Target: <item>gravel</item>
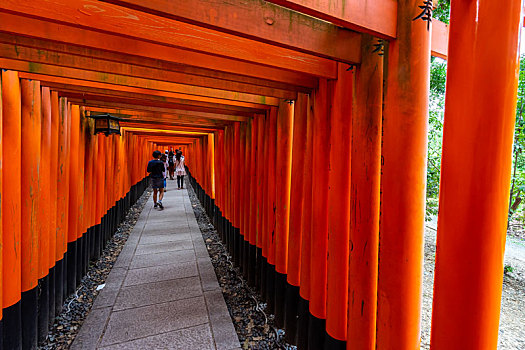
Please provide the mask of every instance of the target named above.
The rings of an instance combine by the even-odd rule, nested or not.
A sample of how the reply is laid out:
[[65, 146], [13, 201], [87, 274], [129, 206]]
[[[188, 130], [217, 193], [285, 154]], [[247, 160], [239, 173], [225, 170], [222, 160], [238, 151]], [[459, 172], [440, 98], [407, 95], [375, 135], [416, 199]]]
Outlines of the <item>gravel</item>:
[[200, 204], [190, 184], [187, 181], [187, 185], [189, 195], [199, 227], [202, 233], [231, 317], [239, 339], [242, 349], [295, 349], [297, 348], [284, 342], [284, 330], [275, 328], [273, 315], [266, 313], [266, 305], [260, 298], [247, 284], [238, 268], [232, 265], [231, 259], [206, 213]]
[[101, 256], [96, 262], [91, 262], [87, 273], [82, 280], [74, 295], [67, 298], [64, 302], [62, 312], [58, 315], [45, 340], [39, 344], [39, 349], [46, 350], [55, 350], [68, 349], [79, 331], [92, 306], [95, 299], [99, 292], [96, 290], [98, 286], [104, 283], [138, 219], [142, 210], [150, 195], [152, 189], [148, 188], [135, 204], [131, 208], [113, 236], [108, 243]]

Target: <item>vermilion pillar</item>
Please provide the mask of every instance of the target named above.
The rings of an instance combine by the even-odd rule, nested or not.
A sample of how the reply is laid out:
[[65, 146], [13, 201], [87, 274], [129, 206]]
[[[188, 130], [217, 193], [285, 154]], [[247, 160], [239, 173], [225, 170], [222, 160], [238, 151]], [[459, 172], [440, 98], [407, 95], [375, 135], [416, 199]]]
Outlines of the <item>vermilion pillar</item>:
[[[302, 349], [307, 348], [308, 344], [309, 303], [311, 292], [310, 276], [311, 264], [311, 239], [312, 217], [312, 196], [313, 172], [312, 167], [304, 166], [303, 173], [304, 182], [303, 183], [303, 214], [301, 220], [302, 234], [301, 253], [300, 288], [299, 293], [300, 295], [298, 309], [297, 340], [298, 348]], [[306, 111], [306, 134], [305, 159], [313, 158], [313, 96], [308, 97]]]
[[288, 242], [290, 210], [290, 195], [292, 163], [293, 130], [294, 116], [294, 101], [289, 101], [281, 100], [279, 104], [279, 108], [277, 120], [277, 143], [276, 166], [276, 192], [275, 211], [276, 215], [275, 236], [275, 267], [276, 271], [275, 278], [275, 301], [276, 305], [275, 314], [275, 322], [278, 327], [284, 328], [284, 319], [286, 282], [288, 267]]
[[[262, 198], [257, 201], [257, 209], [262, 219], [261, 230], [257, 236], [257, 244], [260, 250], [261, 264], [257, 273], [260, 277], [260, 293], [265, 299], [266, 295], [266, 271], [268, 267], [268, 231], [269, 227], [268, 222], [268, 183], [270, 180], [269, 169], [265, 167], [264, 174], [261, 178], [262, 182], [261, 186], [263, 190], [262, 193]], [[263, 128], [262, 126], [263, 141], [260, 147], [262, 147], [262, 152], [259, 161], [265, 164], [268, 164], [268, 160], [269, 134], [270, 116], [268, 112], [264, 117]], [[258, 177], [256, 181], [260, 181]]]
[[3, 343], [4, 349], [21, 349], [21, 310], [20, 306], [21, 290], [21, 258], [20, 254], [21, 224], [21, 179], [20, 175], [21, 169], [21, 94], [18, 73], [13, 71], [2, 71], [2, 145], [8, 144], [10, 148], [2, 147], [2, 177], [3, 175], [1, 209], [2, 213], [11, 213], [7, 215], [2, 215], [2, 228], [3, 232], [2, 241], [3, 259], [2, 270], [3, 280], [10, 282], [2, 284], [3, 327]]
[[297, 315], [297, 311], [299, 300], [299, 293], [301, 262], [303, 200], [304, 170], [306, 159], [307, 109], [307, 104], [308, 98], [306, 94], [299, 93], [294, 105], [293, 141], [292, 152], [291, 184], [290, 191], [290, 207], [289, 230], [287, 280], [285, 298], [286, 302], [285, 319], [286, 338], [289, 343], [296, 344]]
[[22, 290], [22, 340], [23, 348], [36, 348], [37, 342], [37, 304], [38, 292], [37, 288], [39, 263], [39, 221], [40, 182], [41, 124], [42, 117], [41, 112], [41, 105], [40, 82], [32, 80], [22, 79], [21, 84], [22, 102], [21, 139], [22, 145], [20, 153], [23, 165], [20, 172], [22, 185], [21, 190], [21, 244], [20, 248], [22, 272], [21, 284]]
[[[50, 219], [51, 209], [51, 156], [57, 152], [52, 152], [51, 145], [52, 120], [51, 113], [51, 96], [49, 88], [42, 86], [42, 102], [41, 106], [42, 114], [40, 176], [40, 200], [38, 204], [39, 210], [39, 225], [40, 229], [39, 252], [39, 265], [38, 278], [40, 282], [40, 293], [38, 307], [38, 330], [39, 340], [45, 339], [48, 331], [49, 313], [49, 270], [51, 266], [49, 253], [50, 247], [50, 237], [53, 232]], [[54, 256], [52, 261], [54, 262]]]
[[398, 4], [398, 22], [397, 39], [390, 42], [388, 52], [388, 70], [384, 112], [383, 137], [383, 164], [379, 269], [378, 292], [377, 349], [420, 349], [420, 328], [425, 198], [429, 78], [430, 50], [430, 31], [426, 29], [428, 23], [421, 19], [414, 20], [421, 12], [421, 0], [400, 0]]
[[449, 46], [440, 196], [437, 242], [431, 349], [496, 349], [497, 344], [503, 273], [503, 263], [507, 223], [507, 218], [518, 71], [519, 35], [521, 18], [522, 0], [513, 0], [502, 3], [494, 0], [484, 1], [452, 1]]
[[[3, 109], [2, 104], [3, 106], [2, 95], [3, 95], [2, 90], [2, 77], [0, 73], [0, 191], [2, 191], [2, 177], [3, 179], [2, 170], [2, 151], [3, 147], [2, 142], [2, 129]], [[3, 250], [0, 246], [0, 300], [1, 302], [3, 294], [3, 276], [2, 278], [3, 273], [2, 268], [3, 262], [2, 260]], [[2, 225], [2, 221], [1, 201], [0, 204], [0, 245], [2, 241], [3, 228]], [[3, 314], [3, 307], [0, 301], [0, 324], [2, 322]], [[0, 341], [2, 344], [0, 346], [3, 350], [3, 341]], [[0, 336], [4, 336], [3, 335], [0, 331]]]
[[351, 249], [349, 259], [349, 288], [347, 349], [374, 350], [376, 342], [377, 283], [378, 273], [380, 194], [381, 140], [382, 105], [383, 99], [383, 56], [374, 50], [378, 40], [367, 34], [362, 35], [362, 62], [357, 71], [356, 82], [356, 92], [352, 123], [352, 153], [351, 190], [350, 239]]
[[329, 107], [330, 85], [325, 79], [320, 79], [319, 88], [315, 91], [314, 104], [313, 149], [318, 161], [311, 167], [314, 178], [312, 185], [312, 225], [311, 238], [310, 299], [309, 348], [316, 349], [322, 349], [324, 342], [326, 311], [327, 260], [328, 236], [328, 192], [330, 145], [330, 111]]
[[246, 130], [243, 144], [244, 143], [243, 172], [244, 175], [242, 197], [243, 209], [242, 225], [244, 232], [244, 240], [242, 243], [242, 270], [245, 277], [249, 282], [250, 258], [250, 246], [249, 242], [252, 234], [250, 228], [250, 205], [251, 165], [251, 147], [252, 125], [252, 120], [249, 120], [246, 126]]
[[262, 263], [262, 250], [261, 246], [262, 238], [262, 230], [264, 217], [263, 214], [264, 194], [263, 179], [265, 175], [263, 148], [264, 139], [263, 141], [265, 116], [256, 114], [252, 122], [251, 151], [251, 161], [250, 166], [251, 188], [250, 193], [256, 196], [250, 195], [251, 216], [250, 217], [250, 226], [252, 234], [250, 237], [250, 282], [260, 286], [262, 281], [256, 277], [262, 275], [256, 271], [261, 271]]
[[271, 107], [269, 115], [270, 115], [268, 128], [269, 132], [268, 141], [268, 154], [267, 167], [268, 171], [266, 175], [268, 179], [267, 200], [267, 205], [266, 209], [268, 214], [266, 219], [267, 219], [268, 230], [262, 234], [267, 234], [267, 254], [268, 264], [266, 274], [266, 291], [268, 310], [274, 314], [275, 300], [275, 242], [275, 220], [276, 214], [275, 210], [276, 196], [276, 183], [277, 181], [276, 176], [277, 134], [277, 108]]
[[58, 93], [55, 91], [51, 91], [50, 101], [51, 105], [51, 142], [50, 146], [51, 150], [49, 163], [50, 171], [50, 199], [49, 208], [50, 214], [49, 218], [51, 230], [49, 238], [49, 256], [50, 268], [49, 309], [49, 319], [52, 320], [55, 318], [55, 313], [58, 295], [56, 286], [57, 272], [57, 263], [61, 257], [57, 253], [57, 237], [58, 233], [57, 226], [57, 197], [58, 189], [57, 185], [58, 171], [58, 159], [59, 121], [59, 112]]
[[70, 175], [69, 188], [69, 207], [67, 247], [67, 284], [68, 294], [73, 293], [76, 288], [77, 276], [76, 270], [77, 266], [80, 262], [77, 258], [78, 256], [77, 247], [78, 229], [79, 207], [79, 201], [80, 197], [79, 190], [79, 153], [80, 147], [79, 143], [80, 129], [80, 117], [78, 104], [70, 106], [70, 156], [69, 171]]
[[328, 336], [325, 341], [325, 348], [330, 349], [344, 348], [346, 339], [347, 323], [348, 289], [349, 230], [350, 214], [350, 189], [352, 126], [355, 72], [347, 69], [347, 65], [338, 64], [338, 80], [331, 82], [332, 88], [331, 128], [330, 141], [331, 147], [329, 157], [330, 166], [328, 188], [328, 248], [327, 271], [327, 297], [326, 328]]
[[68, 216], [68, 209], [69, 189], [67, 179], [67, 174], [69, 171], [69, 152], [68, 135], [69, 131], [68, 126], [67, 100], [63, 98], [58, 99], [58, 94], [53, 94], [52, 106], [53, 110], [58, 114], [58, 130], [57, 151], [58, 155], [57, 164], [57, 200], [56, 215], [57, 219], [56, 242], [56, 260], [57, 258], [55, 285], [55, 308], [58, 314], [62, 308], [63, 297], [66, 295], [65, 280], [65, 276], [67, 269], [65, 255], [67, 244]]

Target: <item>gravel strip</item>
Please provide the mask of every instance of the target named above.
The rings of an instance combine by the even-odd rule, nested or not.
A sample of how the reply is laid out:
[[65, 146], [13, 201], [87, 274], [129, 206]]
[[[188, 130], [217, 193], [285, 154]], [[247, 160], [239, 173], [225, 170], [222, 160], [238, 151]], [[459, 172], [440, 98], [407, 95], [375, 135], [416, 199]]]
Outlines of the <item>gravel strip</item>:
[[54, 323], [47, 336], [45, 341], [39, 344], [39, 349], [46, 350], [56, 349], [60, 350], [69, 348], [80, 329], [92, 306], [95, 299], [99, 292], [95, 289], [100, 285], [104, 283], [138, 219], [151, 193], [151, 188], [148, 188], [135, 204], [130, 209], [122, 223], [118, 226], [117, 230], [106, 246], [99, 260], [90, 263], [87, 275], [82, 279], [80, 285], [77, 289], [75, 294], [67, 298], [64, 302], [62, 312], [55, 319]]
[[232, 265], [231, 258], [221, 241], [215, 229], [196, 196], [189, 182], [185, 182], [198, 224], [204, 239], [230, 314], [242, 348], [247, 349], [297, 349], [285, 343], [283, 338], [284, 331], [275, 327], [274, 322], [274, 315], [266, 313], [266, 304], [260, 299], [259, 295], [248, 286], [240, 270]]

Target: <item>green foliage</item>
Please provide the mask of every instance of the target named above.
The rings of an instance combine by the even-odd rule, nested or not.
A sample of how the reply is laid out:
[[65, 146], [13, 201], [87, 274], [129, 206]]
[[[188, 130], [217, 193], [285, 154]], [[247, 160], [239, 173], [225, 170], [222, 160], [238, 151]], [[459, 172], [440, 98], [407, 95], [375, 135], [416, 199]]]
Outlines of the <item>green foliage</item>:
[[514, 270], [514, 268], [510, 265], [505, 265], [504, 268], [504, 274], [508, 274], [513, 272]]
[[435, 18], [443, 22], [448, 24], [449, 23], [450, 11], [450, 0], [440, 0], [438, 1], [437, 2], [436, 7], [433, 12], [433, 18]]
[[427, 168], [427, 189], [426, 218], [429, 220], [438, 213], [439, 185], [440, 178], [441, 156], [443, 128], [445, 99], [446, 77], [446, 61], [439, 59], [433, 59], [431, 63], [430, 76], [429, 113], [428, 149]]
[[525, 63], [525, 57], [523, 54], [520, 59], [519, 81], [518, 86], [516, 119], [513, 152], [513, 168], [511, 180], [511, 192], [509, 202], [509, 222], [516, 214], [523, 219], [523, 207], [521, 204], [522, 198], [525, 197], [525, 158], [523, 150], [525, 149]]
[[[429, 112], [428, 152], [427, 179], [427, 190], [426, 216], [429, 220], [438, 213], [439, 188], [444, 114], [446, 81], [446, 74], [447, 62], [433, 57], [431, 62], [430, 79]], [[520, 60], [519, 80], [517, 96], [517, 104], [513, 153], [513, 165], [511, 181], [511, 191], [509, 201], [509, 220], [517, 220], [525, 222], [525, 179], [525, 58], [523, 54]]]

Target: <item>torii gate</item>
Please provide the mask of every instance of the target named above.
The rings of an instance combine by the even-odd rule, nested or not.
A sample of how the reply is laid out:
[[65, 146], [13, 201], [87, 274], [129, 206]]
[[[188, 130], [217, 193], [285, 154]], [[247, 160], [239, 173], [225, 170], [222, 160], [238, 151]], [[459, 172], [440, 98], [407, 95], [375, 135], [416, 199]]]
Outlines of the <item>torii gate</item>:
[[[431, 342], [432, 349], [495, 349], [497, 343], [517, 79], [522, 1], [452, 0], [450, 26], [431, 20], [432, 0], [230, 0], [226, 1], [50, 0], [3, 0], [0, 4], [0, 42], [2, 143], [0, 184], [2, 189], [2, 342], [4, 349], [33, 348], [66, 296], [74, 291], [91, 258], [96, 258], [119, 221], [147, 184], [143, 165], [157, 146], [178, 145], [187, 153], [193, 183], [248, 281], [258, 287], [290, 341], [303, 349], [419, 349], [420, 335], [429, 71], [430, 55], [448, 59], [448, 71]], [[105, 112], [123, 117], [121, 136], [94, 135], [91, 115]], [[44, 294], [37, 295], [38, 283]]]

